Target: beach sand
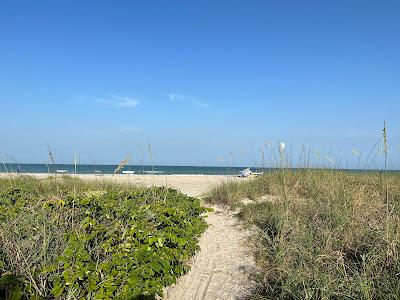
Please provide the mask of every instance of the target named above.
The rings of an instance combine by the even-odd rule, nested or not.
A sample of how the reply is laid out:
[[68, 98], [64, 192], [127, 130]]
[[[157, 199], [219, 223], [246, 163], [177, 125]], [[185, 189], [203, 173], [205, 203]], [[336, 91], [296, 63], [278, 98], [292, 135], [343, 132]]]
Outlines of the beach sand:
[[214, 207], [214, 212], [210, 213], [206, 219], [209, 226], [205, 233], [202, 235], [199, 241], [200, 250], [191, 261], [191, 270], [185, 275], [177, 279], [176, 284], [165, 289], [165, 295], [164, 300], [197, 299], [205, 300], [228, 299], [245, 299], [254, 288], [256, 283], [251, 279], [256, 270], [256, 266], [252, 255], [247, 246], [252, 231], [245, 230], [240, 222], [232, 213], [218, 207]]
[[[186, 194], [193, 197], [200, 197], [214, 186], [228, 180], [238, 180], [237, 177], [221, 175], [145, 175], [141, 175], [131, 174], [133, 175], [119, 174], [115, 175], [109, 174], [93, 175], [95, 174], [68, 174], [68, 176], [76, 177], [87, 180], [110, 181], [118, 183], [126, 183], [130, 184], [143, 185], [148, 187], [153, 185], [158, 186], [165, 186], [177, 189]], [[50, 175], [46, 173], [22, 173], [21, 175], [33, 176], [39, 178], [45, 178]], [[8, 174], [2, 173], [2, 177]], [[56, 176], [63, 176], [59, 174]]]

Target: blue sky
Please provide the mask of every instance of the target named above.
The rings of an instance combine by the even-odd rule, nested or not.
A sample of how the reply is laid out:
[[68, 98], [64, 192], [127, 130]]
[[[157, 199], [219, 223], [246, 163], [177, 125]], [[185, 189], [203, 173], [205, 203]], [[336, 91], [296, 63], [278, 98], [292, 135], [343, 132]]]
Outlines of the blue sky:
[[354, 147], [366, 155], [379, 139], [384, 120], [388, 122], [391, 166], [399, 168], [400, 161], [400, 1], [394, 1], [86, 1], [0, 1], [0, 151], [10, 154], [19, 162], [42, 162], [46, 160], [46, 142], [51, 145], [59, 161], [70, 162], [75, 150], [80, 154], [82, 162], [89, 162], [88, 152], [100, 163], [114, 163], [131, 152], [138, 157], [141, 147], [145, 149], [151, 143], [156, 163], [174, 165], [220, 165], [218, 158], [223, 157], [228, 160], [231, 151], [236, 158], [236, 164], [249, 164], [244, 152], [257, 153], [267, 140], [274, 142], [283, 141], [297, 149], [303, 144], [324, 154], [339, 152], [353, 164], [355, 160], [351, 153]]

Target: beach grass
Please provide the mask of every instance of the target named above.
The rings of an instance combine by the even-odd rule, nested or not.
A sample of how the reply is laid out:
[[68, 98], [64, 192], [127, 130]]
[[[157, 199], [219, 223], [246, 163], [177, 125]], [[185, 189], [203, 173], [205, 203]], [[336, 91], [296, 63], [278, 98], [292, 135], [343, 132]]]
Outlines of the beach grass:
[[236, 181], [221, 184], [208, 193], [205, 198], [208, 203], [229, 205], [234, 208], [240, 208], [239, 217], [255, 229], [250, 243], [260, 271], [258, 275], [258, 286], [248, 298], [255, 299], [398, 299], [400, 292], [400, 263], [399, 259], [400, 243], [400, 174], [386, 172], [352, 172], [346, 171], [301, 169], [297, 170], [279, 169], [253, 179], [246, 179], [240, 182]]

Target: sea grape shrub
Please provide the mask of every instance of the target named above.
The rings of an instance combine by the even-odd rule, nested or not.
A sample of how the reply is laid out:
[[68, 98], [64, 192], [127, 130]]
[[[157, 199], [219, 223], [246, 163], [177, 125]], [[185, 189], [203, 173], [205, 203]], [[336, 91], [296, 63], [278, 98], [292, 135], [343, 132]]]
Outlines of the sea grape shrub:
[[[15, 212], [0, 220], [0, 297], [17, 299], [32, 298], [121, 299], [150, 299], [162, 294], [163, 287], [175, 283], [175, 279], [189, 270], [188, 260], [198, 249], [198, 239], [207, 227], [203, 217], [205, 211], [198, 199], [187, 196], [175, 190], [166, 188], [130, 189], [109, 186], [102, 190], [63, 190], [62, 195], [37, 195], [31, 199], [23, 199], [21, 204], [17, 198], [14, 203], [5, 197], [6, 201], [0, 200], [1, 212], [9, 210]], [[19, 248], [23, 251], [20, 255], [26, 259], [16, 260], [14, 250]], [[20, 227], [19, 233], [15, 235], [10, 233]], [[13, 189], [12, 195], [18, 193]]]

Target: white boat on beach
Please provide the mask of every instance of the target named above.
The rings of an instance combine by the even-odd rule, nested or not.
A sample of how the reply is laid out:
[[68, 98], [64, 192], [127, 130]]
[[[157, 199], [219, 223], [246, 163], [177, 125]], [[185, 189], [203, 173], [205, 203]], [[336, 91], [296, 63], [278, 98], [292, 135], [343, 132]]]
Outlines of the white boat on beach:
[[56, 170], [56, 173], [63, 174], [70, 172], [67, 170]]
[[123, 173], [121, 174], [128, 174], [128, 175], [136, 173], [134, 172], [136, 171], [126, 170], [121, 172]]
[[241, 171], [240, 172], [239, 177], [247, 177], [253, 174], [252, 173], [252, 172], [250, 168], [247, 168]]
[[144, 171], [144, 173], [149, 174], [162, 174], [165, 172], [163, 171]]

